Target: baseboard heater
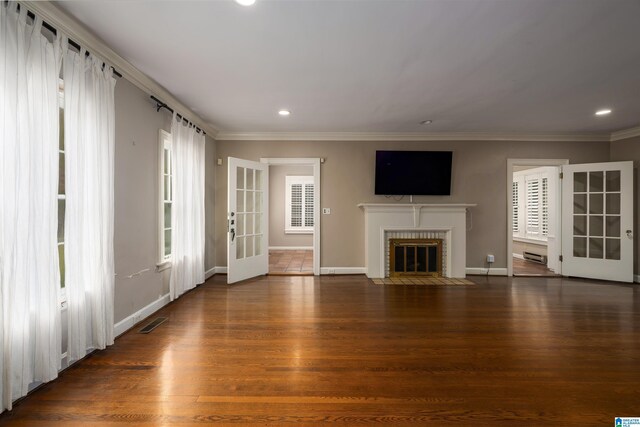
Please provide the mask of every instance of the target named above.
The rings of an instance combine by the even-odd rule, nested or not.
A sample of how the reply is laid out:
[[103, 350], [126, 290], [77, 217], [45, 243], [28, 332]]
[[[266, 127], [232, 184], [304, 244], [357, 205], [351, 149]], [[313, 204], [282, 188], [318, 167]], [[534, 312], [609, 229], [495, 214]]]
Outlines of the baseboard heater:
[[531, 261], [547, 265], [547, 256], [525, 251], [523, 253], [524, 260]]

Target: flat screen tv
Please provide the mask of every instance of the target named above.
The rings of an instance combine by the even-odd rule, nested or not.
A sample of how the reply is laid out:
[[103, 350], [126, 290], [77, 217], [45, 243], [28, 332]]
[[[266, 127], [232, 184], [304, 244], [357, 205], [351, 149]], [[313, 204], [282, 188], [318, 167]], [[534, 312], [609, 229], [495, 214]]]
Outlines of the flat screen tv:
[[375, 194], [380, 195], [451, 195], [451, 187], [452, 151], [376, 151]]

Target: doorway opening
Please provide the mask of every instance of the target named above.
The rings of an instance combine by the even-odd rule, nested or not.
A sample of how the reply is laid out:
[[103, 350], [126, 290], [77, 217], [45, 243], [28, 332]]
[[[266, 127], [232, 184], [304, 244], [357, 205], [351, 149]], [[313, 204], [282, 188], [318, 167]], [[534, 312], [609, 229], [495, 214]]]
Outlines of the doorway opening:
[[561, 275], [561, 263], [559, 257], [561, 250], [561, 200], [560, 173], [561, 165], [568, 164], [568, 160], [546, 159], [509, 159], [507, 170], [508, 197], [507, 228], [507, 268], [509, 276], [554, 277]]
[[320, 159], [292, 158], [263, 158], [260, 162], [269, 164], [269, 235], [268, 242], [270, 275], [319, 275], [319, 256], [320, 238], [319, 229]]

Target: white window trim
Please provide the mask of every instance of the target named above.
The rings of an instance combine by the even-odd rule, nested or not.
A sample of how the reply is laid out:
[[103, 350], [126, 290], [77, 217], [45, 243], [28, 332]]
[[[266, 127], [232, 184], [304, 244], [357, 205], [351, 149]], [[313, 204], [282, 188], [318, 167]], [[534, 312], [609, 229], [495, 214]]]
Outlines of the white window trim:
[[314, 230], [314, 226], [303, 226], [295, 227], [291, 225], [291, 189], [292, 185], [299, 184], [303, 185], [302, 198], [303, 196], [302, 207], [302, 219], [304, 220], [306, 214], [305, 209], [305, 202], [306, 194], [304, 186], [309, 184], [314, 185], [314, 176], [285, 176], [285, 234], [313, 234]]
[[159, 179], [158, 204], [158, 243], [158, 259], [157, 268], [159, 272], [171, 267], [171, 255], [164, 257], [164, 228], [164, 160], [164, 149], [171, 149], [171, 134], [160, 128], [159, 133], [158, 156], [158, 175]]

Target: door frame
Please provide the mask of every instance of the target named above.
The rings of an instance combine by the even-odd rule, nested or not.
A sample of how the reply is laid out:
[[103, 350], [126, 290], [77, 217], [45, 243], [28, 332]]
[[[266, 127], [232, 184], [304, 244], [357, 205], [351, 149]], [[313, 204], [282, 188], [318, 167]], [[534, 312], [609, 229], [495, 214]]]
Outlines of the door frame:
[[314, 216], [313, 239], [313, 273], [316, 277], [320, 275], [320, 249], [321, 245], [320, 224], [320, 187], [321, 183], [320, 178], [320, 170], [321, 158], [260, 158], [260, 162], [270, 165], [294, 165], [313, 166], [314, 190]]
[[[507, 177], [506, 181], [507, 191], [507, 256], [507, 276], [513, 276], [513, 214], [513, 172], [514, 166], [537, 166], [541, 167], [548, 166], [552, 166], [561, 167], [569, 164], [569, 159], [515, 159], [507, 158]], [[556, 193], [556, 198], [555, 202], [557, 207], [556, 212], [556, 222], [558, 229], [556, 233], [557, 247], [562, 248], [561, 222], [563, 213], [561, 208], [562, 194], [561, 182]]]

